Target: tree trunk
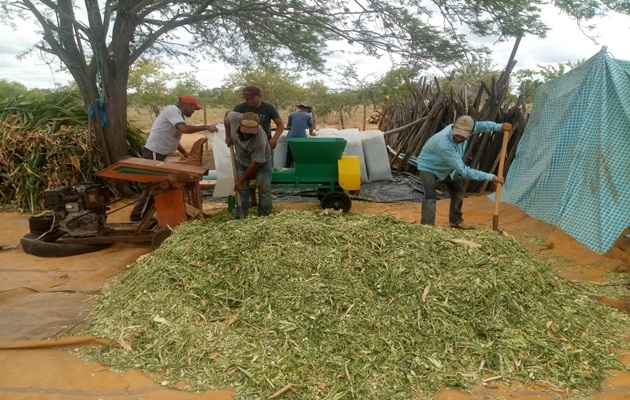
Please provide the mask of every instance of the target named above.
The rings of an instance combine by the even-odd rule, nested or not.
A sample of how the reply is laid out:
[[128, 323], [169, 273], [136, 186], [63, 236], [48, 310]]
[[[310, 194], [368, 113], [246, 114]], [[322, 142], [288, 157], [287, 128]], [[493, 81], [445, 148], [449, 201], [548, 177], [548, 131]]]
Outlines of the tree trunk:
[[[105, 68], [102, 72], [104, 81], [108, 83], [105, 98], [101, 98], [96, 82], [98, 81], [98, 74], [86, 72], [81, 76], [74, 76], [76, 82], [80, 82], [79, 86], [86, 108], [92, 105], [95, 111], [95, 117], [93, 121], [96, 143], [103, 153], [105, 164], [108, 166], [128, 156], [127, 135], [127, 89], [128, 71], [113, 68], [109, 69]], [[117, 181], [114, 188], [121, 194], [126, 196], [130, 194], [129, 183], [125, 181]], [[101, 120], [97, 103], [99, 99], [103, 101], [106, 123]]]
[[[105, 107], [108, 125], [102, 132], [110, 159], [110, 165], [120, 160], [128, 157], [127, 132], [127, 94], [128, 70], [124, 71], [120, 68], [106, 68], [104, 75], [104, 79], [108, 82]], [[121, 195], [126, 196], [132, 195], [128, 181], [117, 181], [115, 186]]]
[[344, 117], [343, 112], [344, 114], [344, 107], [345, 106], [341, 105], [339, 110], [340, 118], [341, 129], [345, 129], [345, 124]]
[[[107, 89], [102, 98], [97, 85], [100, 79], [98, 72], [92, 63], [89, 68], [83, 69], [70, 70], [81, 93], [86, 109], [91, 105], [95, 111], [94, 124], [96, 142], [103, 152], [106, 165], [108, 166], [128, 156], [127, 145], [127, 92], [128, 70], [124, 71], [120, 68], [106, 68], [101, 71], [103, 81], [108, 83], [104, 85]], [[102, 121], [97, 101], [100, 99], [103, 103], [106, 121]]]
[[111, 158], [111, 163], [114, 163], [124, 158], [128, 157], [127, 140], [127, 101], [126, 84], [118, 82], [108, 86], [109, 92], [107, 93], [106, 110], [106, 114], [108, 122], [108, 126], [103, 132], [108, 149], [108, 152]]

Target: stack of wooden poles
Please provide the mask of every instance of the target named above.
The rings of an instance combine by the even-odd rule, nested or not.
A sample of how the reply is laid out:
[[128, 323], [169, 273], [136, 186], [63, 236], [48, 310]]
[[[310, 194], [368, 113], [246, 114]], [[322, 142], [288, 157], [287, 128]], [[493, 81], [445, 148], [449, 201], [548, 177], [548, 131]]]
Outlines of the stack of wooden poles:
[[[408, 82], [410, 93], [406, 100], [398, 104], [391, 104], [385, 114], [384, 130], [387, 145], [392, 149], [390, 161], [392, 170], [406, 173], [410, 175], [417, 175], [417, 167], [409, 160], [418, 156], [422, 148], [429, 138], [462, 115], [469, 115], [478, 121], [511, 122], [514, 128], [509, 138], [503, 175], [506, 176], [515, 154], [527, 121], [527, 108], [520, 97], [516, 103], [507, 104], [505, 100], [509, 89], [509, 77], [516, 62], [512, 56], [506, 68], [497, 79], [493, 79], [490, 87], [483, 83], [479, 87], [474, 98], [469, 96], [467, 87], [452, 87], [450, 79], [443, 88], [437, 79], [431, 81], [425, 77], [416, 84]], [[472, 168], [496, 174], [499, 164], [499, 158], [502, 142], [502, 132], [474, 135], [468, 140], [463, 161]], [[494, 190], [492, 182], [484, 182], [465, 180], [465, 187], [468, 192], [477, 193]]]

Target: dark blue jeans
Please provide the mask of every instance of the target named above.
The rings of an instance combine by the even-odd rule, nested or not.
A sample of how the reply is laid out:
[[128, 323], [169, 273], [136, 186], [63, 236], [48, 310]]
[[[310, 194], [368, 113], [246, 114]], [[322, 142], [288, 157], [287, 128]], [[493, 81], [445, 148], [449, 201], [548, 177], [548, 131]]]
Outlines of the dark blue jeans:
[[285, 168], [291, 168], [293, 164], [293, 158], [290, 146], [287, 146], [287, 149], [285, 163]]
[[[421, 224], [430, 225], [435, 225], [436, 211], [436, 202], [437, 198], [436, 191], [436, 187], [439, 180], [433, 173], [425, 171], [420, 171], [420, 176], [424, 189], [424, 198], [422, 202], [421, 217]], [[463, 222], [462, 211], [463, 200], [465, 196], [465, 193], [461, 178], [457, 173], [453, 179], [449, 177], [443, 180], [447, 187], [450, 195], [449, 224], [455, 225]]]
[[[271, 179], [272, 181], [272, 159], [263, 164], [256, 170], [255, 175], [256, 184], [258, 191], [258, 216], [267, 216], [271, 214], [272, 210]], [[243, 183], [243, 186], [241, 196], [243, 215], [244, 219], [248, 216], [249, 204], [249, 180]], [[237, 160], [236, 159], [237, 173], [239, 177], [243, 175], [249, 165], [244, 164]]]

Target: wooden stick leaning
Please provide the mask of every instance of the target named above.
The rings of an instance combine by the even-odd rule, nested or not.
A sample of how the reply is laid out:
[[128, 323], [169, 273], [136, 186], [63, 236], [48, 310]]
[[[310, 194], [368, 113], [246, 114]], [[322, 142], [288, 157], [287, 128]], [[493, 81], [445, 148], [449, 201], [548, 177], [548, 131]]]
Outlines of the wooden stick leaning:
[[[243, 211], [241, 193], [235, 190], [236, 208], [236, 212], [240, 219], [244, 218], [243, 217]], [[229, 145], [232, 166], [234, 179], [234, 183], [236, 183], [238, 179], [236, 164], [235, 158], [234, 145], [233, 143], [230, 147]]]
[[[204, 102], [203, 109], [203, 113], [204, 125], [207, 125], [207, 116], [206, 109], [206, 105]], [[208, 151], [209, 149], [209, 145], [207, 141], [206, 141], [204, 145], [205, 147], [204, 146], [205, 151]], [[206, 131], [204, 131], [204, 135], [207, 139]]]
[[[508, 130], [503, 130], [502, 147], [499, 156], [499, 160], [498, 177], [503, 179], [503, 172], [508, 143], [509, 139], [510, 131]], [[493, 218], [493, 230], [499, 231], [498, 224], [499, 226], [499, 206], [501, 194], [502, 184], [498, 183], [496, 188], [495, 199], [495, 206]]]

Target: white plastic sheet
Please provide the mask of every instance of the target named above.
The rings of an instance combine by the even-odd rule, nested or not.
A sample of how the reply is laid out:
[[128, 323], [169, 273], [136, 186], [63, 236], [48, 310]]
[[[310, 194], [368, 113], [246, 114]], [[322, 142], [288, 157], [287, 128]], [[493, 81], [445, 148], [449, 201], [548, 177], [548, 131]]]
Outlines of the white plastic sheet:
[[213, 194], [213, 197], [225, 197], [234, 195], [234, 178], [232, 164], [229, 147], [225, 143], [226, 136], [225, 127], [223, 124], [216, 125], [218, 132], [214, 133], [206, 133], [206, 137], [211, 141], [217, 176], [217, 180]]

